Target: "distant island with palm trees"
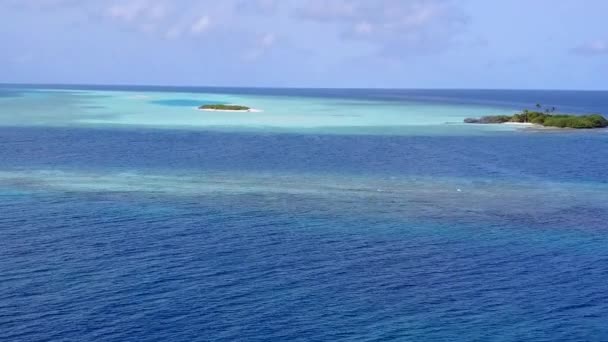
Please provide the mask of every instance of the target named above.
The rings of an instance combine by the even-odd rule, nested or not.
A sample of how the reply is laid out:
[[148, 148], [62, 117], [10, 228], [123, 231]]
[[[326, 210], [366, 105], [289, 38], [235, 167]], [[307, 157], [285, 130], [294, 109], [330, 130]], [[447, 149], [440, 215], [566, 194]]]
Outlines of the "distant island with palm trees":
[[581, 115], [569, 114], [554, 114], [556, 107], [546, 108], [539, 104], [536, 104], [536, 110], [531, 111], [525, 108], [522, 112], [511, 115], [500, 115], [484, 116], [480, 118], [468, 118], [464, 119], [464, 123], [483, 124], [498, 124], [511, 123], [536, 125], [546, 127], [582, 129], [603, 128], [608, 126], [608, 120], [600, 114]]

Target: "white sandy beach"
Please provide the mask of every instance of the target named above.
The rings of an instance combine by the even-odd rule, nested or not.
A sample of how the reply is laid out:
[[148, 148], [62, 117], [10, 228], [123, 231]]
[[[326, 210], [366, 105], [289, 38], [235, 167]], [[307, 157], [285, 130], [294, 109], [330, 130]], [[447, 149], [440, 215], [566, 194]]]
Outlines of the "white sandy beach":
[[528, 127], [533, 127], [546, 128], [543, 126], [538, 124], [526, 122], [505, 122], [501, 124], [508, 125], [510, 125]]
[[548, 126], [544, 126], [539, 124], [532, 123], [510, 122], [505, 122], [504, 125], [516, 126], [521, 128], [523, 129], [540, 130], [553, 131], [566, 130], [570, 130], [574, 128], [564, 128]]

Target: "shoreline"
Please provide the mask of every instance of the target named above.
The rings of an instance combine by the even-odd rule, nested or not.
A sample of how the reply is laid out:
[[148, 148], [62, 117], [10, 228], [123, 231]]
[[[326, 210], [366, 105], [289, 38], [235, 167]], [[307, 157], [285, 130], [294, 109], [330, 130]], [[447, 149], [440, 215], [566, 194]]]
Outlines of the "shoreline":
[[526, 122], [505, 122], [500, 124], [509, 125], [521, 126], [534, 127], [546, 127], [539, 124], [532, 123]]
[[[574, 128], [545, 126], [538, 124], [526, 122], [505, 122], [501, 123], [471, 123], [471, 125], [494, 125], [501, 126], [503, 125], [510, 126], [519, 130], [530, 131], [558, 131], [571, 130], [575, 130]], [[466, 123], [467, 125], [470, 123]]]
[[236, 110], [216, 109], [211, 109], [195, 108], [200, 111], [213, 112], [240, 112], [238, 113], [247, 112], [252, 112], [254, 113], [263, 112], [262, 110], [258, 109], [251, 108], [246, 110]]
[[540, 130], [553, 129], [561, 129], [558, 127], [549, 127], [538, 124], [526, 122], [507, 122], [499, 124], [502, 125], [506, 125], [520, 128], [525, 129], [536, 129]]
[[[518, 127], [522, 129], [523, 130], [536, 131], [534, 130], [553, 131], [572, 131], [577, 130], [577, 129], [569, 127], [564, 127], [546, 126], [539, 124], [532, 123], [526, 122], [506, 122], [504, 123], [499, 124], [502, 125], [508, 125]], [[595, 128], [598, 129], [602, 129], [600, 128]]]

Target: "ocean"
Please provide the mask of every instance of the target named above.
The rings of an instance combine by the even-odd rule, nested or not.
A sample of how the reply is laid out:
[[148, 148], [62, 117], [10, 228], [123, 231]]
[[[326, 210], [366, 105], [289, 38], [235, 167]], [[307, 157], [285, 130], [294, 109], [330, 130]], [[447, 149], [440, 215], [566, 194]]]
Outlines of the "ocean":
[[[608, 92], [493, 90], [300, 89], [2, 85], [0, 93], [0, 341], [254, 341], [283, 340], [342, 341], [608, 341], [608, 130], [534, 130], [498, 125], [463, 125], [464, 117], [514, 112], [540, 103], [567, 112], [608, 114]], [[244, 104], [263, 111], [259, 113], [198, 112], [197, 105], [216, 102]]]

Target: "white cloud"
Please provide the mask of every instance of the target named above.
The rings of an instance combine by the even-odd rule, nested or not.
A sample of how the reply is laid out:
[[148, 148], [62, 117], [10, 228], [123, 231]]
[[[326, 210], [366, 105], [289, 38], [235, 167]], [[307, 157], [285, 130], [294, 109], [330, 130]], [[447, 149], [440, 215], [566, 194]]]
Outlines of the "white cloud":
[[573, 49], [573, 52], [583, 55], [593, 55], [608, 54], [608, 40], [595, 40], [593, 41], [587, 42], [578, 46]]
[[254, 42], [252, 47], [249, 51], [245, 53], [244, 58], [245, 60], [250, 61], [257, 60], [269, 51], [273, 47], [274, 47], [277, 41], [277, 36], [273, 33], [266, 33], [257, 37]]
[[193, 35], [199, 35], [208, 31], [211, 25], [210, 15], [194, 16], [190, 13], [199, 11], [205, 5], [205, 1], [199, 2], [186, 2], [178, 0], [171, 1], [165, 0], [125, 0], [119, 1], [115, 0], [110, 6], [105, 9], [106, 16], [123, 24], [143, 32], [152, 34], [155, 33], [160, 34], [164, 38], [173, 40], [184, 37], [184, 33], [189, 33]]
[[192, 24], [190, 29], [191, 33], [197, 35], [203, 33], [209, 29], [211, 22], [210, 23], [210, 18], [206, 15], [200, 17]]
[[156, 20], [164, 18], [167, 14], [168, 11], [166, 5], [165, 5], [161, 3], [155, 3], [157, 4], [152, 4], [148, 9], [148, 15], [150, 19], [152, 19]]
[[19, 8], [39, 10], [50, 10], [59, 8], [63, 8], [75, 5], [80, 1], [77, 0], [3, 0], [4, 4], [15, 7]]
[[346, 0], [313, 0], [307, 2], [302, 6], [296, 9], [296, 14], [303, 18], [318, 21], [331, 21], [348, 19], [357, 17], [358, 7], [360, 5], [360, 1]]
[[[346, 46], [353, 40], [362, 42], [366, 51], [397, 56], [443, 50], [458, 40], [466, 25], [466, 19], [456, 0], [221, 0], [51, 0], [0, 0], [27, 9], [46, 7], [60, 10], [79, 11], [86, 14], [87, 19], [99, 17], [101, 23], [109, 27], [113, 25], [168, 40], [203, 38], [207, 41], [221, 41], [220, 36], [239, 43], [255, 59], [276, 45], [277, 36], [273, 33], [260, 34], [261, 32], [285, 30], [283, 41], [289, 41], [301, 35], [302, 29], [295, 26], [310, 25], [314, 32], [320, 27], [332, 38], [344, 39]], [[215, 35], [206, 34], [212, 29]]]
[[178, 27], [179, 26], [174, 26], [167, 30], [165, 34], [165, 38], [170, 39], [177, 39], [181, 37], [183, 32], [182, 28]]
[[364, 35], [365, 34], [371, 34], [374, 28], [373, 25], [366, 21], [363, 21], [356, 24], [354, 29], [355, 33]]
[[235, 5], [236, 9], [245, 12], [255, 14], [265, 14], [272, 13], [277, 10], [280, 4], [286, 1], [272, 0], [238, 0]]
[[157, 31], [168, 14], [169, 12], [169, 8], [163, 0], [132, 0], [126, 1], [116, 2], [108, 7], [105, 12], [106, 16], [113, 20], [115, 20], [124, 24], [131, 25], [140, 31], [147, 33], [152, 33]]
[[115, 4], [110, 6], [107, 10], [107, 14], [112, 18], [127, 21], [131, 21], [138, 17], [139, 15], [145, 8], [144, 2], [140, 1], [133, 2], [124, 2]]
[[259, 45], [265, 48], [271, 47], [275, 43], [276, 39], [276, 35], [273, 33], [265, 33], [261, 38], [259, 42]]
[[366, 41], [371, 44], [379, 46], [381, 50], [401, 53], [405, 51], [427, 52], [439, 50], [451, 44], [467, 23], [467, 18], [453, 0], [391, 0], [379, 1], [357, 0], [313, 0], [305, 3], [295, 11], [296, 16], [303, 19], [317, 22], [338, 24], [342, 29], [342, 36], [346, 38]]

